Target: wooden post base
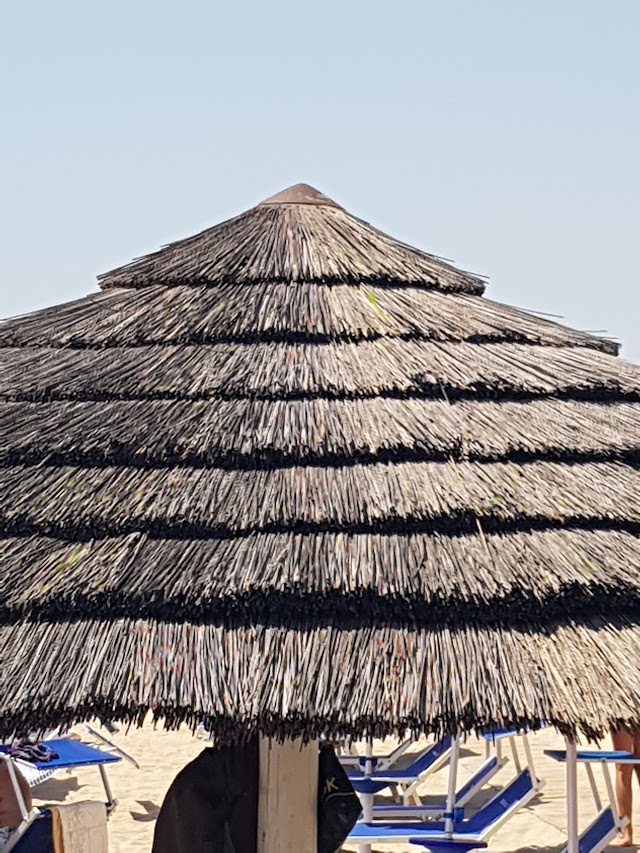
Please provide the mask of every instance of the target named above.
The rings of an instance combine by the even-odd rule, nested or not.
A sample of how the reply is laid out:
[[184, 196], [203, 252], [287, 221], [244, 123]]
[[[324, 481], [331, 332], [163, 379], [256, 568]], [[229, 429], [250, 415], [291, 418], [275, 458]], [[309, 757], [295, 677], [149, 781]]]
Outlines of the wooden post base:
[[299, 740], [280, 743], [263, 738], [260, 742], [259, 766], [258, 853], [317, 853], [317, 797], [318, 775], [318, 744], [314, 741], [305, 745]]

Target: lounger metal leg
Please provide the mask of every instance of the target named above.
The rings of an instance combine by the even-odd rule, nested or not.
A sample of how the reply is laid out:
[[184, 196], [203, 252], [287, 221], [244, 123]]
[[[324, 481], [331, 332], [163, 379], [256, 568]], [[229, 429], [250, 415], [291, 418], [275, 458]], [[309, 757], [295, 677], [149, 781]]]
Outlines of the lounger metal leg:
[[538, 780], [536, 775], [533, 757], [530, 743], [528, 739], [528, 735], [524, 732], [523, 739], [523, 745], [525, 753], [527, 765], [534, 786], [538, 787]]
[[576, 743], [567, 739], [566, 744], [566, 777], [567, 799], [567, 828], [568, 838], [567, 853], [579, 853], [578, 818], [577, 785], [577, 748]]
[[620, 815], [618, 809], [617, 802], [609, 769], [607, 764], [603, 762], [602, 765], [604, 779], [608, 797], [614, 818], [617, 825], [621, 825]]
[[521, 771], [521, 767], [520, 760], [515, 741], [515, 737], [509, 737], [509, 742], [512, 755], [516, 772], [518, 775]]
[[602, 803], [595, 779], [592, 766], [588, 763], [585, 763], [585, 768], [596, 808], [596, 814], [599, 814], [602, 810]]
[[113, 796], [109, 780], [104, 765], [100, 764], [99, 769], [107, 798], [107, 813], [109, 814], [113, 809], [117, 803]]
[[417, 792], [417, 789], [421, 782], [421, 778], [419, 776], [416, 780], [404, 786], [403, 791], [403, 801], [405, 805], [411, 805], [413, 804], [418, 806], [422, 805], [421, 799]]

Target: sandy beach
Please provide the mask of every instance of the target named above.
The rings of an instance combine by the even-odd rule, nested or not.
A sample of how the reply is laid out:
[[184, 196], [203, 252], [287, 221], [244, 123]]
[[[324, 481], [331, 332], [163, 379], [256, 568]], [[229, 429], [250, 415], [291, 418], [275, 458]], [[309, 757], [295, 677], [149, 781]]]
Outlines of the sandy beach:
[[[165, 794], [175, 774], [208, 744], [185, 728], [173, 733], [148, 723], [141, 729], [121, 730], [112, 736], [102, 729], [97, 728], [135, 758], [141, 766], [139, 770], [125, 760], [109, 768], [109, 776], [118, 805], [109, 822], [110, 852], [115, 853], [150, 853], [156, 816]], [[563, 748], [562, 738], [553, 731], [545, 731], [530, 737], [537, 773], [544, 781], [544, 787], [532, 805], [514, 816], [492, 840], [489, 849], [498, 853], [551, 853], [561, 850], [565, 839], [564, 767], [542, 755], [545, 749]], [[104, 799], [104, 792], [97, 768], [86, 768], [60, 773], [37, 788], [36, 804], [70, 802], [87, 799]], [[484, 744], [471, 738], [464, 746], [460, 763], [462, 777], [476, 767], [483, 754]], [[580, 820], [583, 827], [594, 815], [593, 799], [584, 774], [579, 769]], [[510, 779], [515, 769], [511, 759], [474, 802], [480, 803]], [[446, 768], [430, 778], [419, 793], [426, 795], [442, 795], [446, 789]], [[381, 846], [378, 850], [411, 853], [412, 848], [397, 846], [389, 847]], [[72, 731], [85, 741], [89, 738], [81, 725]], [[601, 776], [597, 770], [596, 777], [600, 785], [602, 796], [606, 798]], [[636, 836], [640, 838], [640, 820], [636, 819]], [[393, 745], [387, 741], [382, 750], [387, 751]], [[344, 850], [355, 850], [351, 845]]]

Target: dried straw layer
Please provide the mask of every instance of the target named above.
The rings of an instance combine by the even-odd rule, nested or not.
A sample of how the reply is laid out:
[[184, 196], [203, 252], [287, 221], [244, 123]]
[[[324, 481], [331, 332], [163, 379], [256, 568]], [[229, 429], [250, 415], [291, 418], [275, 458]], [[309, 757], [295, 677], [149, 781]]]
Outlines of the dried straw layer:
[[601, 609], [606, 617], [614, 606], [617, 615], [640, 616], [640, 578], [637, 571], [637, 537], [622, 531], [548, 530], [453, 537], [424, 534], [256, 534], [236, 539], [166, 539], [139, 533], [71, 543], [49, 536], [12, 536], [0, 541], [2, 621], [8, 623], [27, 618], [66, 621], [71, 613], [181, 620], [220, 624], [327, 625], [350, 627], [393, 625], [454, 626], [463, 623], [532, 629], [558, 618], [578, 620]]
[[503, 343], [439, 343], [387, 338], [359, 343], [299, 344], [270, 343], [188, 346], [162, 345], [123, 349], [5, 348], [0, 373], [0, 398], [25, 401], [137, 399], [303, 399], [307, 398], [350, 399], [396, 396], [404, 398], [418, 396], [440, 399], [520, 399], [538, 396], [556, 396], [583, 399], [640, 401], [640, 369], [608, 355], [578, 347], [552, 347]]
[[256, 626], [239, 628], [116, 619], [21, 625], [0, 628], [0, 657], [5, 685], [0, 700], [0, 736], [30, 726], [46, 726], [97, 713], [107, 718], [139, 721], [148, 710], [171, 724], [204, 722], [223, 740], [233, 740], [256, 730], [277, 737], [374, 733], [379, 736], [407, 731], [441, 733], [461, 725], [466, 729], [495, 724], [537, 725], [545, 719], [569, 734], [582, 733], [592, 738], [615, 721], [636, 722], [640, 698], [640, 626], [637, 621], [616, 616], [588, 619], [579, 625], [548, 625], [545, 631], [513, 631], [465, 627], [435, 630], [355, 629], [315, 628], [305, 632]]
[[412, 530], [457, 535], [477, 531], [479, 522], [486, 531], [569, 526], [640, 530], [640, 471], [628, 465], [605, 462], [571, 465], [556, 462], [510, 463], [432, 463], [428, 462], [253, 470], [167, 468], [150, 470], [129, 468], [16, 467], [0, 469], [0, 532], [16, 535], [52, 532], [63, 538], [85, 540], [124, 533], [152, 531], [154, 535], [201, 538], [242, 536], [259, 532], [408, 532]]
[[297, 465], [332, 467], [380, 462], [465, 460], [483, 462], [508, 461], [624, 461], [636, 467], [640, 461], [640, 403], [576, 401], [550, 397], [513, 402], [379, 398], [348, 400], [160, 400], [58, 401], [47, 404], [14, 402], [0, 406], [0, 467], [21, 464], [69, 465], [90, 467], [129, 466], [138, 468], [207, 467], [249, 469], [290, 467]]
[[0, 665], [7, 688], [0, 699], [0, 736], [18, 728], [101, 714], [135, 720], [149, 708], [172, 723], [207, 719], [221, 740], [257, 729], [279, 735], [425, 731], [550, 720], [566, 731], [593, 735], [615, 719], [640, 723], [640, 369], [618, 359], [616, 344], [483, 299], [480, 280], [381, 234], [308, 187], [297, 187], [233, 220], [102, 277], [102, 293], [0, 325]]
[[583, 346], [617, 355], [618, 346], [613, 342], [567, 328], [531, 314], [472, 295], [444, 293], [415, 286], [391, 287], [280, 282], [259, 282], [251, 286], [224, 284], [212, 288], [185, 286], [150, 286], [140, 290], [113, 289], [19, 319], [0, 327], [0, 345], [58, 347], [89, 349], [168, 345], [274, 342], [354, 342], [387, 338], [478, 343], [500, 342], [534, 344], [545, 346]]

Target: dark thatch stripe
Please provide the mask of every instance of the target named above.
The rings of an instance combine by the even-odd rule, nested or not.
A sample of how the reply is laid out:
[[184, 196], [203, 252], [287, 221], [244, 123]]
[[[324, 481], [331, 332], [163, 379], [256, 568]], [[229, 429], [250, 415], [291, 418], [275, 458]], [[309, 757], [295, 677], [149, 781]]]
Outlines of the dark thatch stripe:
[[124, 286], [143, 287], [152, 284], [199, 284], [214, 285], [227, 282], [237, 284], [266, 281], [361, 283], [417, 283], [448, 291], [482, 294], [485, 284], [480, 278], [461, 271], [441, 260], [400, 242], [334, 206], [285, 205], [274, 207], [256, 207], [243, 214], [99, 277], [102, 288]]
[[343, 401], [310, 400], [298, 401], [116, 401], [106, 402], [6, 403], [0, 410], [0, 466], [46, 462], [51, 465], [170, 467], [278, 468], [301, 464], [331, 467], [380, 462], [465, 460], [476, 461], [532, 461], [536, 459], [571, 461], [623, 461], [634, 466], [640, 462], [640, 404], [604, 404], [543, 399], [514, 403], [378, 399]]
[[246, 625], [261, 625], [292, 630], [302, 630], [331, 626], [347, 630], [383, 627], [433, 629], [471, 626], [520, 631], [540, 628], [550, 622], [565, 619], [577, 621], [596, 616], [606, 618], [613, 608], [617, 616], [640, 620], [640, 592], [636, 586], [594, 583], [588, 588], [570, 585], [559, 588], [542, 601], [530, 599], [525, 590], [516, 590], [488, 603], [482, 600], [460, 602], [456, 599], [433, 596], [430, 601], [377, 595], [369, 589], [354, 595], [331, 589], [318, 598], [291, 591], [265, 594], [248, 593], [194, 602], [180, 598], [133, 595], [123, 598], [120, 592], [101, 592], [91, 596], [81, 590], [70, 598], [49, 598], [41, 602], [32, 617], [28, 612], [30, 608], [10, 609], [0, 603], [0, 625], [18, 624], [26, 618], [39, 622], [67, 622], [71, 619], [97, 619], [140, 618], [240, 628]]
[[145, 401], [150, 402], [173, 401], [217, 401], [228, 402], [235, 401], [293, 402], [302, 401], [420, 400], [456, 402], [464, 401], [529, 402], [536, 400], [550, 400], [600, 403], [604, 405], [640, 402], [640, 389], [621, 389], [614, 384], [594, 384], [590, 386], [563, 384], [558, 389], [533, 391], [509, 386], [497, 388], [479, 386], [463, 389], [438, 383], [424, 383], [409, 390], [396, 388], [377, 391], [353, 392], [338, 391], [334, 389], [305, 393], [300, 389], [284, 392], [266, 388], [259, 392], [244, 393], [240, 392], [190, 391], [161, 388], [137, 392], [133, 389], [121, 391], [117, 388], [104, 387], [94, 391], [84, 388], [72, 391], [65, 389], [37, 389], [0, 391], [0, 403], [25, 403], [46, 404], [58, 402], [124, 402]]
[[357, 344], [313, 345], [219, 345], [192, 347], [150, 347], [133, 350], [4, 349], [0, 377], [0, 395], [10, 399], [81, 399], [107, 397], [117, 399], [156, 396], [193, 398], [206, 396], [288, 398], [322, 396], [354, 398], [390, 393], [410, 395], [428, 389], [440, 396], [466, 394], [497, 396], [502, 394], [557, 395], [568, 390], [640, 396], [640, 368], [613, 357], [585, 349], [492, 344], [409, 342], [390, 339]]
[[[542, 631], [506, 631], [478, 628], [415, 631], [387, 629], [285, 631], [257, 626], [233, 630], [220, 627], [119, 620], [0, 627], [0, 664], [5, 686], [0, 699], [0, 737], [9, 737], [17, 730], [98, 716], [137, 721], [151, 709], [171, 727], [185, 721], [194, 727], [203, 719], [222, 743], [256, 732], [279, 737], [355, 736], [434, 732], [439, 735], [458, 727], [467, 731], [482, 726], [550, 722], [568, 734], [602, 735], [614, 721], [635, 721], [640, 701], [640, 627], [637, 621], [613, 616], [608, 624], [597, 618], [577, 624], [550, 624]], [[25, 667], [26, 660], [38, 660], [38, 667]]]
[[351, 456], [340, 452], [319, 455], [304, 451], [306, 455], [270, 450], [259, 450], [254, 454], [230, 452], [215, 456], [181, 449], [174, 446], [165, 446], [158, 456], [153, 456], [153, 448], [144, 447], [139, 450], [126, 445], [110, 445], [100, 450], [93, 448], [87, 451], [76, 448], [52, 450], [39, 445], [6, 450], [0, 446], [0, 467], [11, 467], [18, 465], [76, 466], [93, 468], [122, 466], [149, 469], [184, 468], [209, 468], [214, 466], [226, 470], [248, 471], [298, 467], [342, 468], [356, 465], [460, 461], [470, 461], [479, 463], [512, 462], [522, 465], [537, 461], [560, 461], [571, 464], [611, 462], [640, 468], [640, 448], [628, 449], [605, 448], [601, 449], [570, 449], [560, 446], [552, 446], [537, 450], [517, 448], [508, 449], [503, 453], [468, 451], [461, 445], [455, 443], [449, 448], [415, 447], [409, 448], [398, 446], [372, 452], [355, 450]]
[[599, 525], [597, 521], [633, 529], [640, 523], [640, 472], [628, 466], [604, 463], [573, 465], [545, 462], [527, 464], [493, 463], [451, 463], [358, 464], [347, 468], [289, 468], [270, 471], [229, 471], [218, 469], [157, 469], [103, 468], [97, 469], [30, 467], [0, 470], [0, 494], [2, 498], [2, 529], [8, 532], [68, 531], [110, 534], [154, 530], [161, 534], [172, 528], [186, 535], [230, 535], [264, 531], [272, 532], [327, 530], [409, 532], [414, 529], [455, 530], [481, 520], [496, 529], [539, 524], [580, 523]]
[[529, 533], [460, 537], [321, 534], [317, 536], [257, 535], [238, 540], [173, 541], [153, 539], [143, 534], [72, 544], [45, 537], [1, 540], [0, 617], [5, 623], [21, 618], [64, 621], [74, 617], [142, 616], [159, 619], [221, 621], [231, 624], [275, 623], [299, 628], [325, 624], [346, 626], [417, 625], [428, 627], [440, 625], [491, 624], [516, 627], [539, 626], [560, 617], [579, 619], [596, 609], [640, 614], [640, 562], [638, 538], [622, 532], [559, 530]]
[[444, 341], [493, 342], [588, 347], [616, 355], [618, 347], [615, 343], [576, 331], [507, 306], [474, 296], [449, 294], [412, 288], [359, 287], [352, 285], [329, 286], [305, 283], [263, 282], [247, 288], [229, 284], [213, 288], [151, 286], [141, 291], [122, 289], [38, 312], [0, 326], [0, 346], [43, 346], [81, 348], [137, 347], [158, 344], [193, 344], [269, 342], [323, 342], [371, 340], [386, 337]]
[[341, 534], [355, 535], [360, 534], [398, 535], [421, 534], [459, 537], [477, 534], [480, 529], [484, 534], [542, 531], [562, 529], [585, 531], [622, 531], [638, 537], [640, 533], [640, 522], [634, 519], [622, 518], [607, 519], [585, 513], [574, 516], [551, 518], [547, 515], [520, 515], [506, 518], [499, 512], [489, 510], [485, 515], [464, 510], [428, 518], [400, 517], [393, 516], [381, 520], [338, 522], [333, 520], [313, 521], [300, 520], [268, 522], [262, 525], [253, 524], [243, 528], [230, 527], [226, 522], [205, 523], [131, 517], [125, 521], [91, 517], [72, 521], [66, 519], [41, 521], [30, 516], [5, 513], [0, 509], [0, 537], [26, 537], [37, 535], [51, 536], [62, 540], [83, 542], [95, 539], [145, 532], [155, 538], [184, 540], [215, 539], [237, 540], [257, 533], [302, 535]]

